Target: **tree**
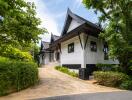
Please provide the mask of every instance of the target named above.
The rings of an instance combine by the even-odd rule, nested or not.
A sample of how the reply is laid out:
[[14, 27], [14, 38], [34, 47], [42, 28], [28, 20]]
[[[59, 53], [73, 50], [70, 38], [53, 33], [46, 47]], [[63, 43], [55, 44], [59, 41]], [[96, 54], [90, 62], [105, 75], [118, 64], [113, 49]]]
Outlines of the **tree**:
[[37, 42], [39, 38], [39, 35], [45, 32], [45, 29], [39, 28], [38, 29], [38, 25], [41, 23], [39, 18], [36, 18], [35, 6], [34, 3], [26, 2], [24, 1], [26, 0], [0, 0], [0, 46], [6, 45], [10, 44], [15, 46], [18, 45], [27, 45], [32, 42]]
[[120, 64], [124, 70], [124, 71], [128, 72], [129, 66], [130, 66], [129, 62], [132, 58], [132, 9], [132, 1], [130, 0], [83, 0], [83, 4], [84, 4], [86, 8], [90, 9], [91, 8], [95, 10], [95, 12], [99, 12], [98, 11], [102, 14], [101, 15], [99, 18], [100, 22], [106, 22], [108, 23], [106, 28], [105, 28], [103, 33], [100, 34], [100, 36], [104, 38], [108, 43], [109, 47], [109, 55], [113, 58], [115, 58], [119, 60]]

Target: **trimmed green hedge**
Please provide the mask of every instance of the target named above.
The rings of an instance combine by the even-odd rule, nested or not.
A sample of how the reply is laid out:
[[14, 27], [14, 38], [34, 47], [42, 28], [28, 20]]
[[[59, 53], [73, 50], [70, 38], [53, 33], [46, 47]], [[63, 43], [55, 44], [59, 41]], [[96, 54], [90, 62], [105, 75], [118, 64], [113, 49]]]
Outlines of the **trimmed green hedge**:
[[55, 69], [67, 74], [74, 77], [78, 77], [78, 74], [76, 72], [72, 71], [71, 72], [68, 68], [60, 66], [56, 66]]
[[19, 91], [28, 87], [32, 85], [36, 85], [34, 84], [38, 82], [38, 71], [37, 66], [36, 64], [32, 62], [28, 62], [16, 61], [4, 58], [1, 58], [0, 56], [0, 95], [5, 95], [15, 91]]
[[125, 74], [117, 72], [108, 71], [106, 72], [101, 71], [97, 71], [93, 73], [95, 80], [97, 80], [97, 82], [101, 85], [103, 85], [113, 87], [119, 87], [122, 83], [123, 82], [128, 79], [130, 78]]

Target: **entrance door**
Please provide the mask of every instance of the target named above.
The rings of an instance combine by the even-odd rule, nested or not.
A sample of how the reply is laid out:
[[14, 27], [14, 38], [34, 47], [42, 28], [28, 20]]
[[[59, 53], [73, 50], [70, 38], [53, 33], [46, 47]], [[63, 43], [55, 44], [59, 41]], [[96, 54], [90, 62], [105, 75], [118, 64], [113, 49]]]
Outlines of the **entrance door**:
[[60, 59], [60, 53], [58, 52], [56, 52], [56, 60], [59, 61]]

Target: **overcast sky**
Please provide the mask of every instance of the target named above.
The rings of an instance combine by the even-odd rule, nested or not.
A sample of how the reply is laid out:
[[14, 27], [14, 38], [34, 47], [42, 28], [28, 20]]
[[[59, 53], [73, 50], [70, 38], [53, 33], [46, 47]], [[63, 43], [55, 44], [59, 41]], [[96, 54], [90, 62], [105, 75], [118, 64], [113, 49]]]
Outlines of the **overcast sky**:
[[[90, 10], [86, 9], [82, 3], [81, 4], [82, 0], [27, 0], [33, 2], [34, 2], [36, 6], [37, 17], [39, 17], [41, 19], [42, 23], [41, 22], [41, 27], [45, 27], [48, 31], [49, 33], [53, 32], [52, 33], [59, 36], [61, 33], [63, 25], [64, 27], [64, 22], [66, 15], [67, 9], [70, 8], [70, 10], [74, 13], [75, 13], [80, 16], [94, 23], [97, 23], [98, 21], [97, 16], [92, 9]], [[44, 41], [49, 41], [49, 38], [50, 34], [46, 34], [42, 36], [40, 37], [42, 37]]]

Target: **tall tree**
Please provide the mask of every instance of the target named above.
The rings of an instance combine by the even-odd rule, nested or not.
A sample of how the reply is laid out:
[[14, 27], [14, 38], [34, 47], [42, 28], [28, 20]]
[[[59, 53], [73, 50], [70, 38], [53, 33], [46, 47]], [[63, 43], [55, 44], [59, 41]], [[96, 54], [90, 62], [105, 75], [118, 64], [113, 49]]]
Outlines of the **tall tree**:
[[36, 17], [35, 7], [34, 3], [29, 2], [25, 2], [25, 0], [0, 0], [0, 46], [9, 44], [16, 45], [27, 45], [32, 42], [37, 42], [39, 38], [39, 35], [46, 31], [45, 30], [45, 29], [38, 28], [38, 25], [40, 25], [40, 19]]
[[132, 1], [130, 0], [83, 0], [83, 4], [84, 4], [86, 8], [90, 9], [91, 8], [95, 10], [95, 12], [99, 12], [98, 11], [102, 14], [101, 15], [99, 18], [100, 21], [103, 22], [107, 22], [107, 26], [104, 30], [104, 32], [99, 35], [102, 37], [108, 42], [110, 50], [109, 51], [110, 56], [119, 60], [120, 64], [124, 69], [127, 72], [130, 65], [129, 61], [132, 59]]

